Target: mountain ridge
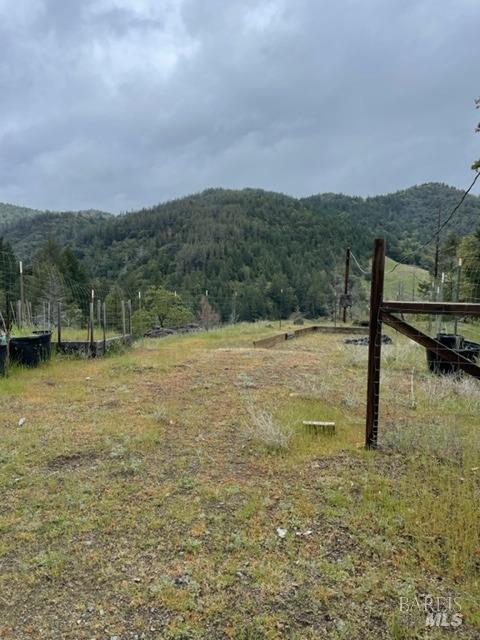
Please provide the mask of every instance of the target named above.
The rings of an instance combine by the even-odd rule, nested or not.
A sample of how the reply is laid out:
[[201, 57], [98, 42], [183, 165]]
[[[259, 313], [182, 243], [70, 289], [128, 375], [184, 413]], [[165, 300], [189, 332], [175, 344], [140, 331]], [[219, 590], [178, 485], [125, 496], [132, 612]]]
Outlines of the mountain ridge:
[[[52, 239], [61, 247], [70, 246], [94, 286], [105, 291], [118, 285], [130, 299], [153, 284], [180, 293], [193, 305], [207, 289], [209, 298], [225, 320], [235, 307], [241, 318], [251, 320], [287, 313], [297, 307], [314, 316], [332, 307], [341, 280], [345, 250], [348, 245], [364, 265], [368, 264], [374, 237], [386, 237], [388, 255], [397, 261], [408, 257], [408, 262], [429, 269], [433, 259], [433, 243], [424, 249], [421, 244], [434, 236], [440, 207], [442, 221], [459, 201], [463, 192], [440, 183], [427, 183], [387, 195], [364, 198], [331, 193], [299, 198], [260, 189], [212, 189], [125, 214], [39, 212], [32, 218], [31, 214], [6, 226], [0, 232], [13, 247], [18, 258], [30, 265], [47, 240]], [[453, 232], [460, 236], [473, 233], [480, 223], [480, 197], [470, 195], [442, 236], [444, 243]], [[359, 277], [353, 268], [352, 278]], [[237, 296], [235, 305], [231, 296]]]

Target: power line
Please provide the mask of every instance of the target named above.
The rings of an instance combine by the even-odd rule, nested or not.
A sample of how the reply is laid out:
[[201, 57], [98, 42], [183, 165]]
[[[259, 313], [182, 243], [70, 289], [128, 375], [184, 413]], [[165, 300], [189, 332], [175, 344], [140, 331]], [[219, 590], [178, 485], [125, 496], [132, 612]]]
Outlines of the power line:
[[[480, 176], [480, 172], [477, 172], [472, 182], [469, 187], [465, 190], [456, 206], [453, 209], [442, 224], [438, 228], [430, 239], [424, 243], [413, 252], [409, 254], [410, 256], [429, 245], [435, 238], [439, 236], [441, 232], [449, 223], [462, 204]], [[393, 272], [400, 264], [405, 264], [409, 256], [407, 256], [401, 261], [396, 263], [389, 272]]]
[[370, 272], [368, 270], [364, 270], [359, 263], [352, 251], [350, 251], [350, 254], [359, 270], [365, 275], [369, 275]]

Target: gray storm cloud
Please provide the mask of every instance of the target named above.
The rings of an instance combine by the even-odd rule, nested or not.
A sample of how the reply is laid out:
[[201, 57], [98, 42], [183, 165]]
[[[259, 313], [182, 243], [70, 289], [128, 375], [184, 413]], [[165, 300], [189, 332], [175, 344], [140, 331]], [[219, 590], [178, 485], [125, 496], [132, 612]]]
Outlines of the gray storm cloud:
[[426, 181], [442, 181], [462, 187], [470, 180], [469, 164], [478, 156], [473, 99], [480, 93], [476, 58], [480, 13], [477, 0], [393, 0], [85, 0], [0, 0], [0, 201], [53, 209], [99, 208], [116, 212], [151, 204], [213, 186], [255, 186], [302, 196], [330, 190], [361, 195], [383, 193]]

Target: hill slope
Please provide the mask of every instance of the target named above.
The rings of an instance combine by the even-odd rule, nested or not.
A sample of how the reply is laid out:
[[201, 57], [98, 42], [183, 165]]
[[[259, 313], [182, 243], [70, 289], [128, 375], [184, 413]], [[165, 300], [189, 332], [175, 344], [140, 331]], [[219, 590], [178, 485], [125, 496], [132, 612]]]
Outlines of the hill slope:
[[0, 203], [0, 232], [10, 225], [14, 225], [22, 220], [29, 219], [41, 213], [41, 211], [25, 207], [4, 203]]
[[[410, 262], [428, 266], [432, 255], [431, 248], [418, 251], [418, 247], [436, 232], [439, 211], [443, 222], [462, 197], [462, 191], [441, 183], [428, 183], [390, 194], [366, 198], [353, 197], [333, 194], [321, 194], [302, 199], [304, 205], [320, 214], [329, 211], [342, 211], [353, 221], [361, 220], [379, 235], [386, 237], [388, 253], [394, 258], [399, 260], [408, 255]], [[462, 206], [443, 233], [443, 238], [452, 232], [462, 236], [473, 233], [480, 224], [480, 197], [469, 195]]]
[[[137, 290], [152, 284], [160, 284], [183, 293], [188, 300], [196, 300], [208, 289], [211, 300], [225, 319], [234, 310], [245, 320], [288, 312], [297, 306], [313, 314], [319, 313], [332, 302], [335, 280], [339, 281], [345, 248], [349, 245], [364, 265], [369, 261], [373, 237], [386, 236], [388, 255], [397, 260], [407, 257], [409, 262], [428, 268], [431, 262], [432, 247], [419, 251], [419, 244], [432, 236], [436, 228], [438, 207], [442, 208], [444, 218], [460, 198], [462, 192], [442, 184], [426, 184], [388, 195], [365, 198], [326, 194], [299, 199], [276, 193], [253, 189], [238, 190], [214, 189], [139, 211], [115, 217], [97, 212], [63, 213], [36, 212], [33, 225], [30, 213], [4, 227], [2, 233], [13, 245], [18, 255], [28, 262], [48, 236], [52, 236], [61, 244], [71, 244], [87, 269], [97, 281], [109, 284], [117, 281], [132, 298]], [[472, 233], [480, 222], [480, 197], [470, 196], [447, 230], [461, 234]]]

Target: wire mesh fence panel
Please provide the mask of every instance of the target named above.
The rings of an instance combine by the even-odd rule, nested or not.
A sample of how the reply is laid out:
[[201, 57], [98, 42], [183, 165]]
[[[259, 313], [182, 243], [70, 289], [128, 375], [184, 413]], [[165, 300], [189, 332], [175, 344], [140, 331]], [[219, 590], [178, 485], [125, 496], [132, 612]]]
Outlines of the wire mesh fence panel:
[[[433, 277], [431, 285], [423, 288], [422, 297], [415, 300], [402, 299], [392, 300], [385, 299], [383, 271], [385, 267], [383, 243], [376, 242], [372, 275], [372, 295], [370, 325], [369, 380], [366, 438], [367, 446], [380, 445], [398, 449], [414, 451], [422, 449], [448, 458], [451, 445], [451, 457], [457, 458], [461, 449], [463, 456], [479, 455], [477, 419], [480, 402], [480, 301], [478, 297], [480, 278], [480, 251], [466, 253], [464, 243], [458, 248], [462, 255], [439, 257], [444, 260], [448, 257], [453, 265], [449, 273], [441, 272], [436, 283]], [[468, 273], [461, 274], [464, 263], [469, 265]], [[385, 344], [385, 334], [391, 338], [393, 344]]]

